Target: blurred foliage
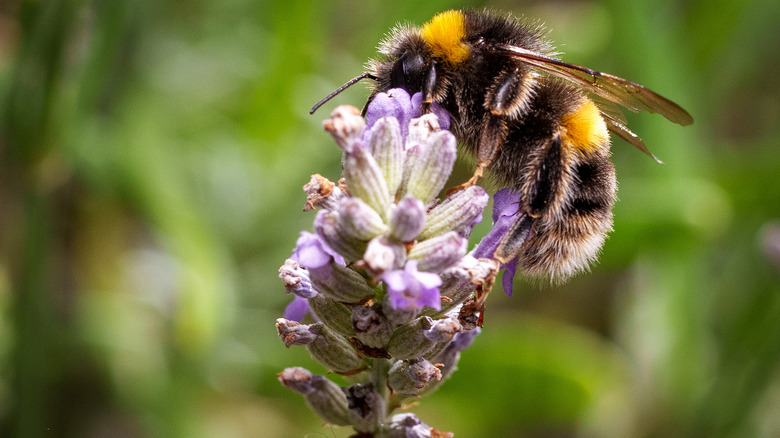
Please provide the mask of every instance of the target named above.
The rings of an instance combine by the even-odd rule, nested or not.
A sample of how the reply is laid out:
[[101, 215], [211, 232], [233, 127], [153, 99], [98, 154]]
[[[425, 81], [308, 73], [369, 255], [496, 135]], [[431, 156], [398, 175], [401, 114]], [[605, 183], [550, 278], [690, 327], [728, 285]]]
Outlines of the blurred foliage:
[[[300, 187], [312, 172], [338, 178], [340, 154], [319, 126], [324, 114], [337, 103], [362, 104], [366, 88], [354, 86], [312, 118], [306, 114], [310, 105], [359, 71], [384, 33], [396, 22], [422, 23], [437, 12], [465, 2], [372, 2], [149, 0], [7, 0], [0, 3], [0, 295], [0, 436], [127, 437], [233, 437], [348, 436], [347, 430], [322, 426], [297, 395], [280, 386], [274, 374], [287, 366], [302, 365], [323, 373], [302, 349], [283, 349], [272, 324], [289, 300], [275, 275], [301, 230], [310, 229], [313, 216], [299, 212], [304, 200]], [[779, 3], [773, 0], [632, 2], [623, 0], [528, 2], [502, 0], [473, 6], [489, 6], [545, 20], [566, 59], [638, 81], [672, 98], [693, 113], [697, 123], [685, 129], [648, 114], [629, 115], [632, 127], [667, 164], [659, 166], [617, 140], [613, 152], [621, 188], [614, 230], [594, 271], [557, 288], [519, 284], [512, 299], [495, 291], [488, 303], [485, 330], [464, 356], [453, 379], [414, 409], [426, 423], [460, 436], [725, 437], [774, 437], [780, 435], [780, 158]]]

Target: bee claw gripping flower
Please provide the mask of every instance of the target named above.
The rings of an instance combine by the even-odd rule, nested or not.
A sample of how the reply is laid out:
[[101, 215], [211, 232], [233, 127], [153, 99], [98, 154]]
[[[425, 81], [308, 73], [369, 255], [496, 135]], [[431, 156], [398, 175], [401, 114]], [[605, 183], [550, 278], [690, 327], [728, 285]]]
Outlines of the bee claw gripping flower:
[[[296, 296], [286, 318], [277, 319], [277, 330], [285, 346], [304, 345], [312, 356], [327, 369], [349, 377], [349, 384], [337, 391], [335, 382], [294, 366], [279, 374], [280, 382], [304, 396], [311, 409], [325, 421], [335, 425], [350, 425], [362, 436], [443, 436], [411, 414], [392, 415], [405, 399], [431, 393], [455, 369], [458, 357], [479, 329], [469, 331], [458, 321], [459, 309], [472, 296], [481, 280], [474, 273], [484, 271], [484, 261], [467, 253], [470, 231], [481, 219], [489, 197], [481, 187], [473, 186], [455, 193], [440, 202], [437, 198], [446, 184], [456, 158], [456, 138], [448, 131], [449, 115], [433, 103], [430, 114], [420, 115], [421, 97], [398, 89], [376, 95], [367, 109], [365, 122], [354, 107], [337, 107], [323, 124], [343, 153], [343, 180], [337, 185], [317, 173], [304, 187], [307, 198], [304, 211], [318, 209], [313, 225], [314, 233], [302, 231], [292, 255], [278, 271], [286, 291]], [[311, 324], [301, 323], [307, 313], [315, 321]]]

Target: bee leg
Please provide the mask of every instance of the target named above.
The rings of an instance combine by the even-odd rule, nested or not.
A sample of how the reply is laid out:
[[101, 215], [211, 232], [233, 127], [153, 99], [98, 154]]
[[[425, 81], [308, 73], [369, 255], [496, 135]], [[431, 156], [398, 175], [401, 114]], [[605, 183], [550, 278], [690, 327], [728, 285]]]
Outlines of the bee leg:
[[486, 119], [479, 143], [477, 157], [477, 167], [472, 177], [469, 181], [473, 184], [477, 182], [483, 175], [484, 170], [490, 166], [495, 159], [500, 149], [503, 145], [507, 132], [507, 124], [503, 117], [496, 116], [496, 115], [489, 114], [485, 116]]
[[506, 69], [499, 74], [485, 96], [484, 107], [494, 115], [517, 119], [527, 112], [534, 93], [535, 83], [535, 76], [528, 71], [528, 67], [524, 66], [519, 66], [514, 68]]
[[486, 114], [482, 132], [479, 142], [477, 156], [477, 166], [474, 173], [470, 179], [461, 185], [452, 188], [447, 191], [448, 195], [476, 184], [480, 178], [484, 177], [484, 171], [492, 164], [504, 142], [507, 131], [507, 124], [503, 117], [500, 117], [493, 114]]

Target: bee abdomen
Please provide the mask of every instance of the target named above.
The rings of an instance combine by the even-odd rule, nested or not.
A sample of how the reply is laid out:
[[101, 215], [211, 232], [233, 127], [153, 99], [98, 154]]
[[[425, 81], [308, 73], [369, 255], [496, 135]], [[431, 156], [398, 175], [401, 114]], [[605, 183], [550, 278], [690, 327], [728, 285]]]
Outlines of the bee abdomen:
[[565, 280], [571, 276], [588, 268], [590, 264], [597, 256], [605, 240], [607, 233], [612, 230], [612, 208], [615, 201], [616, 185], [614, 168], [606, 154], [593, 153], [587, 156], [579, 163], [572, 167], [572, 178], [568, 199], [562, 203], [561, 208], [551, 211], [535, 220], [532, 235], [525, 244], [520, 260], [524, 272], [533, 277], [545, 277], [556, 283]]

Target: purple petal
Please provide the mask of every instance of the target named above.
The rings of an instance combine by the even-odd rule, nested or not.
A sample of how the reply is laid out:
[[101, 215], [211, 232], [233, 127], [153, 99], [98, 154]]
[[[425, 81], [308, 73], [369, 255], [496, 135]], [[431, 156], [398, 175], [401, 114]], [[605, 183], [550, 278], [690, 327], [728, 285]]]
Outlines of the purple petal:
[[506, 234], [509, 230], [514, 222], [511, 217], [503, 216], [498, 221], [494, 222], [493, 227], [483, 238], [477, 246], [472, 255], [476, 258], [492, 258], [496, 250]]
[[399, 310], [409, 307], [406, 299], [401, 295], [397, 293], [389, 294], [391, 308]]
[[431, 273], [417, 271], [417, 260], [409, 260], [404, 269], [385, 273], [382, 277], [388, 287], [388, 292], [390, 304], [394, 309], [413, 309], [428, 306], [436, 309], [440, 309], [441, 303], [440, 293], [438, 288], [441, 284], [441, 280], [438, 275]]
[[309, 232], [303, 231], [297, 241], [295, 250], [291, 259], [295, 260], [302, 266], [311, 269], [316, 269], [324, 266], [330, 262], [331, 256], [338, 264], [345, 265], [345, 261], [343, 257], [334, 251], [323, 241], [315, 234]]
[[450, 348], [456, 351], [462, 351], [469, 347], [473, 341], [476, 336], [481, 332], [481, 329], [477, 327], [476, 329], [468, 331], [457, 333], [454, 337], [449, 347]]
[[492, 228], [480, 242], [475, 250], [474, 255], [475, 258], [491, 258], [506, 234], [514, 224], [518, 218], [521, 195], [507, 188], [499, 191], [494, 195], [494, 202], [492, 215], [494, 223]]
[[[399, 123], [401, 131], [401, 139], [404, 140], [408, 133], [408, 126], [410, 119], [421, 116], [421, 104], [422, 100], [421, 93], [417, 93], [413, 96], [409, 96], [408, 92], [399, 88], [394, 88], [385, 93], [380, 93], [375, 96], [373, 101], [369, 105], [366, 112], [366, 129], [363, 134], [363, 140], [368, 140], [368, 132], [379, 119], [383, 117], [393, 117], [397, 119]], [[448, 129], [450, 125], [450, 118], [448, 112], [434, 102], [431, 106], [432, 112], [436, 115], [441, 129]]]
[[[494, 196], [494, 202], [492, 215], [494, 223], [492, 228], [480, 242], [472, 255], [476, 258], [492, 258], [495, 252], [507, 233], [516, 223], [521, 216], [518, 205], [521, 199], [520, 194], [508, 188], [506, 188], [497, 192]], [[515, 258], [507, 264], [503, 266], [506, 269], [502, 279], [502, 285], [507, 296], [511, 296], [513, 292], [513, 281], [518, 267], [519, 259]]]
[[515, 216], [519, 211], [519, 204], [522, 198], [522, 195], [509, 188], [505, 188], [500, 190], [494, 194], [493, 221], [497, 220], [497, 216]]
[[397, 270], [385, 273], [381, 278], [387, 285], [389, 290], [396, 291], [403, 291], [407, 286], [407, 284], [404, 271]]
[[288, 320], [300, 322], [302, 321], [309, 309], [307, 300], [298, 296], [295, 296], [292, 302], [288, 304], [284, 312], [284, 318]]
[[304, 267], [312, 269], [320, 268], [330, 262], [331, 256], [324, 251], [315, 235], [313, 240], [308, 236], [303, 235], [307, 232], [302, 232], [301, 236], [298, 240], [294, 256], [297, 261]]
[[515, 258], [507, 264], [505, 266], [505, 271], [502, 278], [502, 285], [505, 292], [508, 296], [512, 296], [513, 292], [513, 282], [518, 266], [519, 258]]
[[[439, 125], [442, 130], [447, 130], [450, 126], [450, 118], [448, 112], [442, 108], [434, 101], [431, 106], [432, 113], [437, 116]], [[422, 99], [422, 92], [417, 92], [411, 98], [411, 113], [413, 118], [420, 117], [421, 113]]]
[[439, 287], [442, 283], [441, 278], [437, 274], [426, 272], [417, 272], [415, 275], [416, 280], [426, 289], [430, 289]]
[[441, 296], [437, 288], [435, 288], [430, 290], [426, 290], [423, 294], [418, 300], [417, 305], [420, 307], [430, 307], [436, 310], [441, 310]]
[[[412, 117], [412, 106], [409, 95], [404, 89], [392, 89], [385, 93], [381, 93], [377, 94], [369, 105], [366, 112], [366, 126], [369, 131], [379, 119], [383, 117], [393, 117], [397, 119], [401, 130], [402, 138], [405, 138], [408, 128], [408, 124]], [[367, 138], [365, 132], [363, 138]]]

